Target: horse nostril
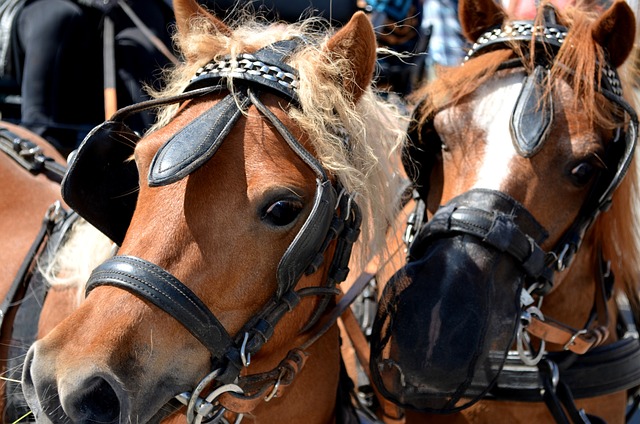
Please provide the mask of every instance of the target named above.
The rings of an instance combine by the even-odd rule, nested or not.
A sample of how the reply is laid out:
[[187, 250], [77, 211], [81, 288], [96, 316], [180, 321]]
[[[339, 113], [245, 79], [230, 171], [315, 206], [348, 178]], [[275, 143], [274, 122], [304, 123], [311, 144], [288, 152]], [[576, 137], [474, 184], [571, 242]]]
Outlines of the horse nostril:
[[64, 408], [65, 411], [74, 422], [118, 423], [120, 418], [121, 413], [119, 400], [116, 393], [110, 384], [104, 379], [100, 377], [96, 377], [86, 382], [85, 389], [75, 394], [72, 399], [68, 399]]

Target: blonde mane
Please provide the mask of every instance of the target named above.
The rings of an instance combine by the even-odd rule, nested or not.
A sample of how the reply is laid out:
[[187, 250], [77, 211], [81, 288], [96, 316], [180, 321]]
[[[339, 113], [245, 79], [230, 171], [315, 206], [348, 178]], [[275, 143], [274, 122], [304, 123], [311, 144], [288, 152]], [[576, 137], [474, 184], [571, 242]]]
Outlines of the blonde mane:
[[93, 269], [116, 253], [117, 247], [109, 238], [83, 219], [79, 218], [73, 225], [60, 249], [51, 256], [45, 255], [37, 265], [39, 270], [47, 282], [53, 287], [78, 288], [76, 302], [78, 306], [84, 298], [84, 287]]
[[[573, 101], [584, 111], [594, 127], [613, 129], [621, 121], [614, 104], [604, 98], [600, 92], [601, 65], [605, 63], [605, 53], [600, 45], [594, 42], [591, 32], [591, 25], [601, 12], [579, 5], [558, 12], [560, 20], [570, 29], [551, 69], [550, 83], [561, 79], [570, 84], [574, 94]], [[605, 257], [611, 260], [617, 283], [625, 290], [636, 307], [640, 307], [637, 294], [640, 271], [640, 232], [640, 209], [638, 150], [626, 176], [614, 195], [611, 210], [599, 215], [591, 230], [591, 238], [603, 246]], [[462, 66], [443, 73], [433, 82], [414, 94], [412, 98], [414, 102], [424, 100], [419, 115], [421, 125], [439, 110], [462, 101], [496, 74], [501, 63], [508, 59], [519, 56], [528, 68], [536, 61], [535, 54], [540, 52], [526, 46], [522, 48], [499, 50], [487, 53], [470, 60]], [[637, 73], [630, 58], [619, 71], [626, 100], [634, 107], [635, 102], [631, 83]], [[596, 75], [596, 78], [576, 78], [575, 75]], [[541, 8], [549, 2], [542, 2]]]
[[[308, 134], [318, 159], [328, 172], [340, 181], [346, 190], [354, 194], [363, 213], [363, 229], [360, 241], [360, 258], [364, 261], [381, 251], [385, 244], [385, 234], [398, 212], [400, 191], [406, 182], [401, 173], [400, 153], [406, 136], [407, 118], [393, 105], [380, 99], [369, 86], [356, 104], [345, 93], [341, 81], [351, 78], [350, 58], [330, 57], [323, 48], [332, 33], [325, 22], [317, 18], [310, 18], [294, 24], [272, 24], [244, 13], [235, 23], [231, 23], [232, 34], [223, 33], [206, 18], [193, 19], [190, 34], [177, 34], [174, 41], [187, 60], [167, 74], [167, 88], [152, 95], [159, 98], [180, 93], [195, 74], [197, 69], [213, 59], [253, 52], [279, 40], [298, 38], [305, 41], [287, 63], [299, 72], [298, 93], [301, 109], [291, 108], [289, 112], [291, 118]], [[157, 128], [163, 126], [174, 116], [177, 107], [173, 105], [160, 110]], [[340, 133], [348, 133], [348, 148]], [[233, 91], [233, 80], [228, 87]]]

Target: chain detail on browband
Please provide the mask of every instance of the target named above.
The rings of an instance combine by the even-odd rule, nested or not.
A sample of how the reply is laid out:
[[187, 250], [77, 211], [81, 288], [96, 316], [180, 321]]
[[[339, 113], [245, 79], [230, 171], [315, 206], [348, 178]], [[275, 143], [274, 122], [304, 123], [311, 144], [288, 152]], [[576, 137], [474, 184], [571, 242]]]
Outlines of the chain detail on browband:
[[199, 77], [206, 74], [222, 77], [239, 77], [245, 73], [262, 77], [268, 80], [276, 82], [287, 88], [296, 89], [299, 83], [297, 75], [274, 65], [267, 64], [257, 59], [253, 55], [244, 53], [239, 55], [236, 60], [232, 60], [230, 57], [226, 57], [221, 60], [213, 60], [197, 70], [195, 75], [191, 81], [193, 81]]
[[516, 21], [501, 27], [496, 27], [482, 34], [469, 50], [463, 61], [467, 61], [479, 51], [485, 49], [487, 46], [498, 43], [502, 43], [507, 40], [521, 40], [528, 41], [534, 36], [539, 38], [541, 42], [559, 47], [564, 41], [567, 35], [567, 28], [559, 26], [538, 26], [529, 21]]
[[[555, 25], [547, 25], [543, 26], [537, 25], [530, 21], [515, 21], [502, 27], [496, 27], [482, 34], [468, 51], [464, 59], [465, 62], [494, 46], [504, 45], [505, 43], [517, 41], [529, 41], [536, 36], [536, 41], [542, 44], [554, 46], [560, 48], [563, 44], [568, 32], [566, 27]], [[608, 83], [608, 89], [618, 96], [622, 96], [622, 87], [617, 72], [609, 64], [605, 62], [602, 67], [602, 75]]]

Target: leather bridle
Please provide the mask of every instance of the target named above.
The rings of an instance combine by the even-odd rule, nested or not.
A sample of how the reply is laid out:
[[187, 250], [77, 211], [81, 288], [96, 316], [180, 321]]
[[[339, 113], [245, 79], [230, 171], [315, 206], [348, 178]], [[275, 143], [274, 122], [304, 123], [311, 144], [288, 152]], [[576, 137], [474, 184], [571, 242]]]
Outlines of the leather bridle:
[[[430, 220], [420, 229], [412, 228], [413, 233], [418, 233], [409, 255], [418, 260], [428, 248], [426, 240], [458, 234], [470, 235], [484, 245], [510, 256], [521, 268], [528, 282], [521, 297], [522, 311], [518, 333], [518, 351], [509, 352], [504, 367], [495, 382], [483, 381], [478, 386], [493, 386], [486, 395], [485, 399], [544, 401], [557, 422], [589, 422], [589, 417], [573, 405], [573, 397], [591, 397], [629, 389], [640, 385], [637, 362], [640, 357], [640, 344], [634, 322], [623, 329], [622, 339], [609, 345], [601, 346], [608, 337], [609, 323], [607, 305], [612, 293], [613, 279], [606, 260], [599, 256], [595, 297], [592, 312], [583, 329], [576, 329], [544, 316], [531, 295], [545, 296], [553, 287], [553, 275], [568, 267], [582, 243], [584, 235], [600, 213], [608, 209], [614, 192], [629, 168], [637, 141], [638, 118], [635, 111], [622, 96], [621, 84], [615, 70], [605, 62], [602, 67], [600, 93], [626, 115], [627, 121], [621, 124], [607, 148], [606, 157], [607, 169], [597, 177], [576, 219], [551, 250], [546, 251], [539, 246], [546, 238], [546, 231], [525, 211], [511, 213], [520, 207], [517, 201], [502, 193], [486, 190], [473, 190], [463, 194], [438, 209]], [[547, 9], [544, 26], [539, 27], [530, 22], [519, 22], [486, 31], [469, 51], [466, 60], [495, 49], [511, 49], [515, 42], [529, 43], [534, 39], [537, 46], [553, 55], [546, 61], [538, 62], [526, 78], [511, 120], [511, 128], [516, 149], [524, 157], [534, 156], [544, 142], [553, 111], [550, 99], [541, 100], [540, 84], [549, 74], [548, 70], [567, 33], [567, 29], [556, 24], [554, 14]], [[413, 138], [422, 137], [420, 141], [438, 136], [428, 120], [421, 133], [413, 132]], [[498, 70], [524, 67], [521, 59], [512, 59], [502, 64]], [[550, 353], [545, 351], [545, 341], [562, 346], [566, 352]], [[529, 343], [528, 334], [537, 337], [543, 344], [535, 350]], [[497, 198], [488, 207], [477, 199]], [[530, 217], [526, 224], [517, 221], [515, 215]], [[438, 147], [433, 140], [426, 140], [433, 144], [434, 149]], [[533, 129], [525, 124], [534, 121]]]
[[[331, 180], [318, 160], [305, 149], [261, 99], [261, 92], [273, 93], [297, 107], [297, 72], [285, 63], [285, 59], [299, 46], [299, 39], [278, 42], [251, 54], [243, 54], [234, 59], [215, 60], [200, 69], [181, 95], [145, 102], [122, 109], [107, 122], [93, 130], [82, 143], [63, 182], [64, 199], [84, 217], [120, 244], [131, 219], [131, 206], [113, 208], [120, 211], [119, 219], [112, 221], [94, 206], [108, 204], [112, 199], [85, 197], [97, 188], [89, 185], [105, 180], [94, 179], [87, 185], [87, 176], [96, 163], [105, 160], [96, 156], [96, 151], [106, 148], [111, 162], [122, 160], [126, 152], [110, 150], [113, 138], [124, 137], [130, 147], [138, 138], [121, 122], [125, 117], [145, 109], [178, 102], [205, 95], [227, 91], [227, 80], [233, 78], [234, 90], [166, 142], [155, 155], [148, 176], [148, 185], [157, 187], [171, 184], [192, 173], [211, 158], [247, 108], [252, 104], [269, 121], [288, 145], [316, 175], [316, 191], [312, 210], [296, 236], [282, 257], [276, 272], [277, 290], [257, 314], [248, 320], [236, 335], [229, 334], [224, 326], [201, 300], [183, 283], [158, 265], [135, 256], [114, 256], [95, 269], [87, 283], [86, 294], [101, 286], [113, 286], [130, 292], [168, 313], [190, 331], [211, 354], [212, 372], [191, 392], [177, 397], [188, 406], [187, 415], [188, 423], [219, 418], [226, 408], [237, 413], [246, 413], [247, 405], [271, 399], [289, 384], [306, 359], [305, 349], [295, 349], [271, 372], [258, 375], [240, 376], [241, 371], [250, 364], [251, 358], [269, 340], [282, 317], [298, 305], [302, 297], [313, 295], [322, 298], [308, 323], [300, 328], [301, 333], [315, 326], [333, 296], [340, 293], [335, 286], [346, 278], [352, 245], [358, 237], [361, 220], [359, 208], [351, 196], [339, 183]], [[320, 287], [296, 288], [298, 281], [303, 275], [314, 274], [325, 260], [329, 260], [327, 279]], [[235, 393], [224, 407], [218, 401], [220, 395], [229, 392]], [[326, 250], [335, 243], [333, 258], [325, 258]], [[120, 189], [137, 182], [130, 178]], [[132, 175], [135, 170], [129, 167], [126, 171]]]

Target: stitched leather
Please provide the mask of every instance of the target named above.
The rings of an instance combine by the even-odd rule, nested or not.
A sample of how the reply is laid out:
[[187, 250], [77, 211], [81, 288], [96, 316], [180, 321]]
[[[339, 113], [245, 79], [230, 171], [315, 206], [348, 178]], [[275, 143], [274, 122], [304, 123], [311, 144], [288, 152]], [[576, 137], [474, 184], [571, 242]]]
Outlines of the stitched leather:
[[169, 314], [182, 324], [218, 359], [223, 358], [225, 353], [233, 344], [233, 340], [224, 327], [219, 321], [193, 292], [172, 275], [156, 265], [140, 258], [128, 256], [115, 256], [97, 267], [92, 273], [87, 283], [86, 291], [87, 295], [98, 286], [109, 285], [124, 289], [150, 302]]
[[149, 185], [153, 187], [168, 185], [181, 179], [198, 169], [213, 156], [233, 127], [249, 103], [247, 97], [240, 93], [234, 95], [229, 94], [204, 113], [195, 119], [188, 125], [183, 128], [171, 138], [158, 150], [151, 163], [148, 178]]
[[514, 146], [519, 154], [526, 158], [534, 156], [542, 147], [547, 138], [549, 130], [552, 124], [554, 111], [552, 96], [545, 95], [547, 88], [545, 84], [548, 72], [543, 66], [536, 66], [532, 73], [527, 75], [511, 116], [510, 127]]

